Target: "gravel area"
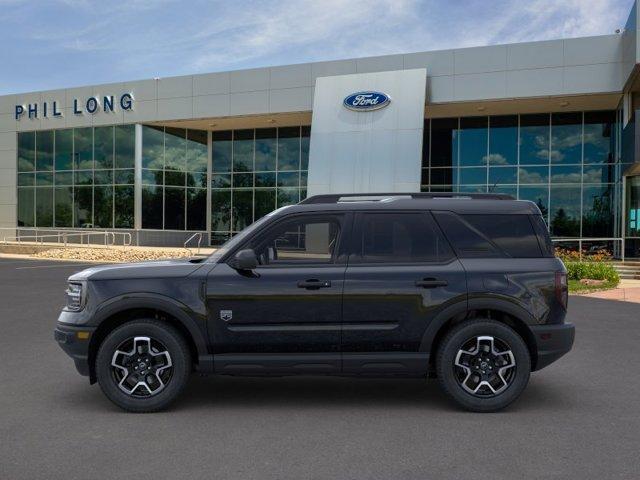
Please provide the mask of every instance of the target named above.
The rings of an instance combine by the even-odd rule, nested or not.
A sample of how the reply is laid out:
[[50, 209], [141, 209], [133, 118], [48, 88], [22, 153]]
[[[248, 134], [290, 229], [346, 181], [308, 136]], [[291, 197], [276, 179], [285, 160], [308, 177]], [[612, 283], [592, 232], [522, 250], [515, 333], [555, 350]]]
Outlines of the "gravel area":
[[87, 261], [110, 262], [118, 263], [123, 262], [134, 262], [150, 260], [190, 257], [195, 253], [183, 248], [141, 248], [135, 247], [121, 248], [89, 248], [83, 247], [81, 248], [51, 249], [31, 255], [35, 258], [65, 260], [78, 260]]

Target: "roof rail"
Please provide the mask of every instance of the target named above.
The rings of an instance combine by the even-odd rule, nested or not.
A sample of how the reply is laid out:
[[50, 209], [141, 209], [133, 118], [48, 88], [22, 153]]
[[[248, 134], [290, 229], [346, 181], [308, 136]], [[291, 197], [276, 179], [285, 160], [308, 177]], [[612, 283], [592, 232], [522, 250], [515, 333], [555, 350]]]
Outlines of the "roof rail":
[[463, 199], [505, 200], [515, 200], [512, 196], [506, 194], [486, 193], [469, 193], [447, 192], [411, 192], [407, 193], [399, 192], [391, 193], [359, 193], [337, 194], [325, 194], [315, 195], [302, 200], [299, 204], [339, 203], [343, 199], [346, 201], [381, 201], [387, 199], [408, 197], [412, 199], [458, 198]]

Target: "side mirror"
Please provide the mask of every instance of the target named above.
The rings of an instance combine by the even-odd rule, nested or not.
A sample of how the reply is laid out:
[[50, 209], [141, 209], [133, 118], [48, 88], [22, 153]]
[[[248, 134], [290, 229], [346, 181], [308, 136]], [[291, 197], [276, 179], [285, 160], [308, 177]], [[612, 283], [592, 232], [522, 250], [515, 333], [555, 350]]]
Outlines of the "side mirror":
[[245, 249], [237, 252], [232, 261], [230, 265], [237, 270], [245, 271], [249, 271], [253, 270], [257, 267], [258, 263], [257, 257], [253, 249]]

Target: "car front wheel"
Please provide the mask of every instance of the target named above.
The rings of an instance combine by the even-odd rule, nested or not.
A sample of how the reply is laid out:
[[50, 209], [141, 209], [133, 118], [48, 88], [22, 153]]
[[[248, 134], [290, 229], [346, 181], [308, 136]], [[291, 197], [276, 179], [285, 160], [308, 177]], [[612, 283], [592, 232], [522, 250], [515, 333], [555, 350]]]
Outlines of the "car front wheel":
[[180, 393], [186, 384], [191, 368], [191, 361], [189, 348], [181, 334], [174, 328], [164, 323], [150, 319], [142, 319], [129, 322], [117, 328], [106, 337], [100, 346], [96, 360], [96, 371], [98, 383], [105, 394], [111, 401], [123, 409], [132, 412], [153, 412], [166, 408]]
[[517, 399], [527, 385], [530, 374], [531, 364], [528, 348], [518, 333], [505, 324], [492, 320], [479, 319], [466, 321], [454, 327], [444, 338], [438, 351], [436, 368], [439, 381], [445, 393], [465, 409], [478, 412], [490, 412], [503, 409]]

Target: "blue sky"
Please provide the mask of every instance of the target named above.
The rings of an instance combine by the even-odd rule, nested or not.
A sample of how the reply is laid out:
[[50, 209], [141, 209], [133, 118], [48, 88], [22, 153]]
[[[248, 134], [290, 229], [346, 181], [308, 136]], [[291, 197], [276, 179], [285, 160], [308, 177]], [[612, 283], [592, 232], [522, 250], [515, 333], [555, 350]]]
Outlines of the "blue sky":
[[612, 33], [625, 25], [633, 0], [306, 0], [194, 0], [190, 1], [154, 0], [0, 0], [0, 95], [5, 94], [138, 79], [385, 54]]

